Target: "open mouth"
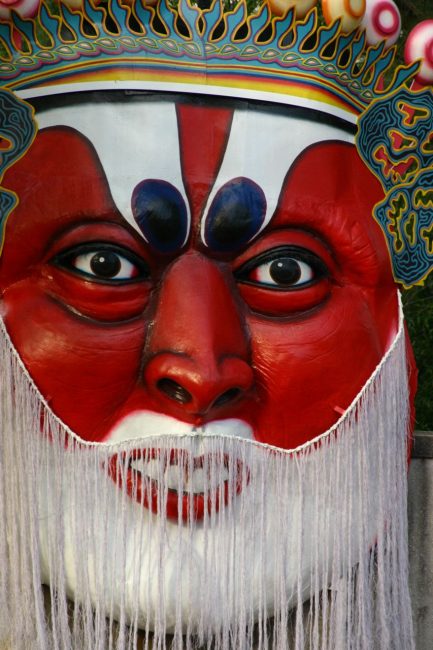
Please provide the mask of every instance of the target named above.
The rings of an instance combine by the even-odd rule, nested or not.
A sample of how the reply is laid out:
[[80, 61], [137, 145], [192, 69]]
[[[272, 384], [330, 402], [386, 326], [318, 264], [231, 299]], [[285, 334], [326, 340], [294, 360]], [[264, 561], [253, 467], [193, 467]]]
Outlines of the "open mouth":
[[195, 456], [183, 449], [160, 449], [150, 448], [112, 455], [108, 465], [108, 473], [111, 479], [133, 499], [155, 514], [165, 513], [168, 519], [178, 522], [199, 521], [229, 505], [249, 482], [250, 472], [243, 462], [227, 454], [211, 453]]

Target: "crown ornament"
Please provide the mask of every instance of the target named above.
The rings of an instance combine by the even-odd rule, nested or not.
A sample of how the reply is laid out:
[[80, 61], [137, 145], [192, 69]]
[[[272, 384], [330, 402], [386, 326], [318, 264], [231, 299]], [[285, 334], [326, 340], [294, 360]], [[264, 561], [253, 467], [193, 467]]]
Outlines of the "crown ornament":
[[200, 92], [200, 87], [212, 88], [218, 94], [240, 95], [256, 91], [258, 96], [267, 96], [274, 101], [290, 102], [290, 97], [314, 99], [356, 115], [360, 114], [378, 93], [385, 94], [409, 79], [415, 68], [398, 70], [389, 88], [379, 90], [378, 82], [392, 66], [394, 52], [381, 45], [372, 47], [367, 44], [364, 33], [355, 30], [347, 34], [342, 33], [338, 20], [327, 27], [318, 25], [318, 12], [314, 8], [304, 20], [299, 20], [293, 8], [284, 18], [273, 18], [267, 4], [263, 5], [257, 14], [248, 16], [245, 2], [241, 0], [232, 12], [224, 12], [221, 4], [216, 0], [208, 11], [200, 11], [185, 0], [180, 1], [176, 12], [170, 7], [167, 0], [162, 0], [156, 9], [145, 7], [139, 2], [127, 7], [116, 0], [111, 0], [106, 6], [97, 8], [88, 3], [78, 11], [72, 11], [65, 5], [60, 5], [56, 16], [42, 3], [37, 17], [24, 19], [13, 13], [10, 21], [0, 26], [0, 45], [4, 53], [0, 71], [4, 86], [28, 97], [34, 88], [91, 82], [108, 84], [111, 79], [129, 86], [178, 85], [185, 91]]
[[[433, 204], [427, 190], [433, 186], [432, 91], [427, 87], [433, 77], [433, 21], [426, 21], [415, 29], [407, 41], [405, 66], [395, 66], [395, 42], [402, 24], [394, 0], [348, 0], [322, 0], [322, 15], [315, 6], [317, 0], [281, 0], [277, 7], [269, 0], [249, 14], [246, 0], [228, 10], [217, 0], [205, 11], [182, 0], [173, 8], [171, 0], [162, 0], [155, 6], [144, 5], [142, 0], [84, 0], [83, 5], [54, 4], [55, 0], [42, 0], [35, 14], [34, 6], [28, 13], [11, 11], [0, 23], [0, 73], [2, 102], [10, 103], [12, 94], [23, 102], [15, 110], [26, 136], [18, 140], [8, 135], [7, 120], [0, 134], [10, 146], [0, 151], [0, 174], [29, 147], [35, 133], [31, 112], [24, 102], [39, 96], [87, 90], [123, 89], [221, 95], [303, 106], [330, 113], [354, 125], [359, 121], [357, 144], [360, 154], [381, 183], [387, 196], [374, 212], [388, 242], [395, 279], [406, 287], [423, 281], [433, 266]], [[2, 190], [2, 230], [16, 200], [6, 190]], [[401, 107], [423, 114], [411, 123]], [[428, 196], [418, 191], [425, 186]]]

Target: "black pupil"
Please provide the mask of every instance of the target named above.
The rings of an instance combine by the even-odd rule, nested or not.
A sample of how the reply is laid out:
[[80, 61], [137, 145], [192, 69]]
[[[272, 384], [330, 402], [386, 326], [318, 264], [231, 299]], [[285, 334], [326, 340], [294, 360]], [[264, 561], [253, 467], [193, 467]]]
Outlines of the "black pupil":
[[293, 258], [283, 257], [272, 262], [269, 269], [270, 277], [277, 283], [283, 285], [292, 285], [299, 281], [301, 277], [301, 268], [299, 262]]
[[100, 277], [107, 278], [112, 278], [118, 274], [121, 268], [121, 261], [118, 254], [108, 251], [102, 251], [97, 253], [91, 258], [90, 265], [91, 271]]

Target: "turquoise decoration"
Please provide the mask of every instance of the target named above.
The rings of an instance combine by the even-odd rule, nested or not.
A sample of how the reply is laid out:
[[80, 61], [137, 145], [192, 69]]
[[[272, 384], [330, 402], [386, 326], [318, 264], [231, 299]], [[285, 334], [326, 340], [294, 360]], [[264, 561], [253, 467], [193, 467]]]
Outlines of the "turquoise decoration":
[[[41, 4], [39, 15], [40, 30], [38, 35], [35, 19], [24, 20], [14, 13], [11, 23], [0, 24], [0, 46], [7, 55], [0, 64], [0, 74], [4, 85], [16, 91], [28, 90], [44, 85], [103, 80], [110, 71], [115, 71], [117, 79], [127, 78], [139, 81], [153, 73], [162, 82], [169, 74], [176, 75], [175, 81], [191, 85], [191, 92], [200, 92], [196, 84], [218, 88], [242, 87], [247, 78], [250, 89], [265, 90], [272, 85], [272, 93], [287, 93], [288, 84], [296, 84], [300, 96], [318, 92], [327, 96], [329, 102], [357, 115], [376, 97], [391, 91], [409, 79], [417, 67], [398, 68], [390, 88], [378, 89], [378, 82], [394, 64], [394, 51], [385, 49], [383, 44], [377, 47], [369, 47], [363, 34], [356, 30], [347, 35], [340, 32], [338, 23], [319, 28], [317, 10], [312, 10], [304, 22], [297, 21], [293, 10], [283, 19], [273, 19], [265, 3], [258, 14], [248, 17], [246, 3], [242, 0], [232, 12], [224, 13], [221, 2], [215, 1], [209, 10], [200, 11], [186, 0], [179, 0], [178, 15], [169, 7], [168, 0], [161, 0], [158, 6], [159, 27], [154, 26], [155, 11], [142, 6], [140, 2], [134, 4], [135, 21], [131, 21], [131, 11], [114, 0], [104, 8], [93, 8], [89, 2], [78, 12], [73, 12], [61, 4], [58, 16], [51, 15], [45, 3]], [[19, 34], [27, 47], [20, 52], [13, 37]], [[240, 28], [247, 30], [247, 36], [238, 38]], [[217, 38], [214, 32], [219, 25], [223, 30]], [[38, 40], [44, 31], [46, 43]], [[346, 61], [340, 64], [343, 53]]]
[[[0, 183], [6, 170], [24, 154], [31, 144], [36, 133], [36, 126], [33, 116], [33, 108], [7, 90], [0, 89]], [[19, 200], [15, 194], [0, 187], [0, 253], [2, 249], [7, 218]]]
[[374, 216], [384, 231], [390, 252], [394, 276], [397, 281], [407, 287], [423, 283], [428, 274], [433, 270], [433, 92], [429, 88], [415, 93], [404, 87], [388, 97], [375, 101], [360, 118], [357, 145], [362, 158], [380, 181], [386, 193], [385, 199], [375, 206]]

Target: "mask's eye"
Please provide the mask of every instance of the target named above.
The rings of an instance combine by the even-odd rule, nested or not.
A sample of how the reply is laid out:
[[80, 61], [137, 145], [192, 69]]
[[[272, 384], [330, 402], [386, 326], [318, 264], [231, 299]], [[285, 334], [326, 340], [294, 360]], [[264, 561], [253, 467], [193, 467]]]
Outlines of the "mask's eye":
[[301, 246], [289, 245], [280, 245], [263, 252], [246, 261], [235, 272], [240, 294], [251, 310], [257, 314], [269, 317], [298, 317], [302, 314], [310, 313], [312, 309], [326, 302], [331, 290], [331, 275], [327, 265], [319, 255]]
[[98, 242], [80, 245], [59, 254], [52, 261], [59, 267], [82, 276], [89, 280], [107, 283], [122, 283], [146, 279], [150, 276], [147, 264], [132, 251], [112, 244]]
[[318, 256], [303, 248], [292, 246], [280, 246], [262, 254], [245, 263], [236, 273], [237, 280], [245, 283], [254, 284], [265, 288], [284, 291], [305, 288], [326, 276], [328, 272], [325, 264]]
[[276, 288], [289, 288], [304, 285], [312, 280], [314, 276], [314, 270], [306, 263], [293, 257], [283, 256], [262, 264], [251, 271], [249, 279], [268, 286]]

